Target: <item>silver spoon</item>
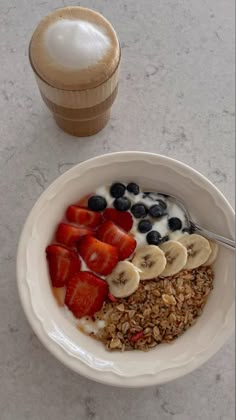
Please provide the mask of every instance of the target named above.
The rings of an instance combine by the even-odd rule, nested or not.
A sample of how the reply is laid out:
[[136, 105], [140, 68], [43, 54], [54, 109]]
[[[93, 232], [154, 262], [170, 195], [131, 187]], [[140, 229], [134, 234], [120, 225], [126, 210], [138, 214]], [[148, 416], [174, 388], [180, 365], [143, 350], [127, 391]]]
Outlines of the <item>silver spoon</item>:
[[211, 240], [213, 240], [226, 247], [232, 250], [235, 250], [236, 245], [234, 240], [229, 239], [217, 234], [210, 231], [202, 227], [196, 223], [191, 220], [191, 217], [189, 212], [182, 201], [178, 198], [169, 194], [163, 193], [159, 192], [161, 193], [154, 193], [158, 198], [158, 194], [172, 200], [173, 201], [184, 211], [186, 218], [186, 219], [188, 226], [192, 233], [198, 233], [207, 238]]

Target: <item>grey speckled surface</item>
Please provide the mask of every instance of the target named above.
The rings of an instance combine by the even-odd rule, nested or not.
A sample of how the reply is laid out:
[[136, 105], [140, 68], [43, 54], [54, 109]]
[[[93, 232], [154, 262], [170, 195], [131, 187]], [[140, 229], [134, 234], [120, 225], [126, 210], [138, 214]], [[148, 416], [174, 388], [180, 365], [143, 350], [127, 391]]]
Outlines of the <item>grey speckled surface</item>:
[[39, 195], [55, 178], [76, 163], [105, 152], [133, 149], [158, 152], [181, 160], [202, 172], [233, 202], [234, 134], [234, 107], [233, 28], [234, 0], [168, 0], [159, 2], [155, 0], [91, 0], [80, 2], [71, 0], [69, 4], [80, 4], [100, 10], [113, 23], [119, 34], [123, 51], [123, 59], [119, 97], [114, 108], [112, 119], [108, 127], [94, 138], [77, 140], [66, 135], [57, 128], [40, 99], [27, 58], [27, 43], [36, 24], [49, 10], [65, 4], [63, 0], [42, 1], [38, 0], [0, 0], [0, 116], [1, 120], [0, 129], [0, 253], [1, 261], [0, 284], [0, 375], [0, 420], [41, 420], [45, 418], [52, 420], [107, 420], [111, 418], [115, 420], [155, 420], [232, 420], [234, 416], [234, 350], [233, 339], [208, 363], [193, 373], [176, 382], [144, 390], [119, 390], [93, 383], [72, 373], [56, 361], [43, 347], [30, 329], [19, 303], [15, 280], [15, 258], [18, 238], [28, 212]]

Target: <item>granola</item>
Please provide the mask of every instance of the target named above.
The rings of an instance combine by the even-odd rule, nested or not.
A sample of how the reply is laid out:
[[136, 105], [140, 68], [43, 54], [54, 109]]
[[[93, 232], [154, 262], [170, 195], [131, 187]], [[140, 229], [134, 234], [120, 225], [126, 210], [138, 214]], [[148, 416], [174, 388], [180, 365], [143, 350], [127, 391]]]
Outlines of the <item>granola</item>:
[[122, 351], [135, 349], [146, 351], [162, 343], [169, 343], [185, 332], [189, 327], [195, 323], [197, 318], [201, 315], [208, 298], [210, 292], [213, 288], [214, 274], [212, 268], [203, 266], [194, 270], [190, 271], [185, 270], [172, 277], [160, 278], [141, 282], [137, 291], [128, 298], [118, 299], [114, 302], [106, 302], [100, 311], [96, 314], [96, 318], [105, 321], [105, 327], [96, 334], [91, 336], [102, 341], [109, 351], [116, 350]]

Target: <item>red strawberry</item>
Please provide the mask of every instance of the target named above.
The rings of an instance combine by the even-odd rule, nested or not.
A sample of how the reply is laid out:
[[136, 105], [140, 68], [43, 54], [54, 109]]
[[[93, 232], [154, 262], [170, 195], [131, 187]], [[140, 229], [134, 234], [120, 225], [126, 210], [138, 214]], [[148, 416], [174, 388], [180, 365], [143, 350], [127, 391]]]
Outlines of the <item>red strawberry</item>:
[[76, 204], [78, 206], [84, 208], [88, 208], [88, 201], [90, 197], [94, 195], [95, 194], [91, 193], [89, 194], [88, 194], [82, 197]]
[[117, 302], [117, 300], [109, 291], [108, 295], [108, 299], [112, 302]]
[[133, 220], [132, 215], [128, 212], [122, 212], [112, 208], [108, 208], [104, 211], [103, 215], [105, 220], [109, 220], [116, 224], [116, 225], [120, 227], [127, 232], [129, 232], [131, 229], [133, 225]]
[[106, 221], [98, 230], [98, 238], [102, 241], [116, 247], [118, 251], [120, 260], [123, 260], [129, 257], [134, 251], [136, 247], [136, 240], [131, 236], [127, 234], [127, 233], [110, 221]]
[[75, 317], [80, 318], [84, 316], [93, 316], [96, 312], [100, 310], [104, 302], [107, 297], [108, 291], [108, 286], [106, 282], [100, 279], [100, 278], [89, 272], [81, 272], [74, 275], [68, 283], [65, 300], [65, 303], [75, 316]]
[[80, 271], [81, 266], [81, 262], [77, 253], [61, 245], [55, 244], [51, 244], [46, 249], [46, 253], [48, 261], [49, 267], [49, 271], [51, 279], [52, 285], [54, 287], [62, 287], [66, 285], [68, 281], [76, 272]]
[[144, 335], [143, 331], [141, 331], [132, 336], [130, 340], [131, 340], [131, 342], [135, 343], [140, 340], [140, 339], [144, 337]]
[[60, 223], [58, 227], [56, 234], [56, 239], [58, 242], [68, 246], [75, 246], [78, 241], [83, 237], [87, 235], [93, 235], [95, 234], [93, 230], [82, 226], [77, 226], [64, 223]]
[[88, 227], [94, 228], [98, 227], [101, 223], [102, 217], [100, 213], [94, 212], [87, 209], [78, 207], [79, 206], [72, 205], [67, 209], [66, 216], [69, 222], [76, 223], [76, 224], [81, 225]]
[[111, 273], [118, 262], [118, 253], [115, 247], [104, 243], [90, 236], [87, 236], [80, 241], [78, 249], [81, 256], [91, 271], [92, 271], [101, 275], [107, 275]]

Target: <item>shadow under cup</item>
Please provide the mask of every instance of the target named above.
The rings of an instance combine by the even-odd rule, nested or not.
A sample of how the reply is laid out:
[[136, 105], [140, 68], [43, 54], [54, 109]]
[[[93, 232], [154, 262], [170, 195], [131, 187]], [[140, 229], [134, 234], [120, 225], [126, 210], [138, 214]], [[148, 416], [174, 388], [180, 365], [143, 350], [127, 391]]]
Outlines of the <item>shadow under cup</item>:
[[121, 54], [117, 67], [111, 76], [101, 84], [95, 87], [81, 90], [71, 90], [59, 89], [49, 84], [41, 78], [34, 67], [31, 57], [31, 51], [29, 45], [29, 57], [31, 66], [34, 72], [39, 89], [43, 100], [52, 113], [57, 124], [61, 129], [70, 134], [76, 136], [81, 137], [94, 135], [100, 131], [105, 127], [109, 120], [111, 112], [111, 108], [117, 95], [118, 90], [119, 74]]

